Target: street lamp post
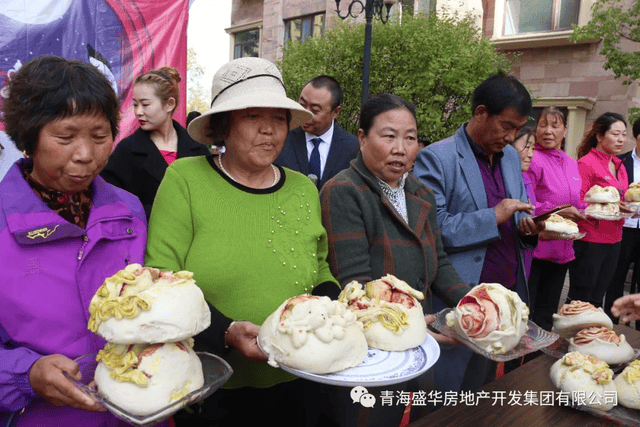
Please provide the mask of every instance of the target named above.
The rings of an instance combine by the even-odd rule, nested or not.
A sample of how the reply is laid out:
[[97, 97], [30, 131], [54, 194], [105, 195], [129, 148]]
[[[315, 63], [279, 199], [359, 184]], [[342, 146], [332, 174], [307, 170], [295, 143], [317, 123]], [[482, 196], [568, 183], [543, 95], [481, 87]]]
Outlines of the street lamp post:
[[[336, 4], [336, 11], [339, 17], [344, 20], [348, 17], [356, 18], [364, 9], [366, 22], [365, 27], [365, 33], [363, 63], [363, 74], [362, 83], [361, 106], [367, 101], [369, 93], [370, 60], [371, 54], [372, 20], [374, 15], [384, 23], [388, 21], [390, 14], [390, 9], [398, 0], [362, 0], [366, 2], [364, 3], [360, 0], [352, 0], [347, 9], [347, 13], [343, 15], [340, 11], [340, 6], [341, 0], [335, 0]], [[386, 13], [383, 11], [386, 7]]]

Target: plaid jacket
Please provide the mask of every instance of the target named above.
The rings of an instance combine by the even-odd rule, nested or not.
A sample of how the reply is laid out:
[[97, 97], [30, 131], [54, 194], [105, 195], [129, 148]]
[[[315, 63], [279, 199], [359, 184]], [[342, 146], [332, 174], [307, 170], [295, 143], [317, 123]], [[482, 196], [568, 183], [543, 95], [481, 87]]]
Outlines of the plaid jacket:
[[392, 274], [426, 294], [424, 306], [425, 313], [432, 313], [432, 293], [453, 306], [471, 289], [462, 280], [450, 263], [444, 250], [436, 217], [436, 202], [433, 192], [413, 176], [408, 176], [405, 185], [406, 202], [409, 224], [404, 221], [383, 193], [376, 179], [366, 167], [360, 154], [348, 167], [327, 182], [320, 193], [323, 223], [328, 233], [329, 251], [328, 261], [334, 276], [343, 285], [353, 280], [364, 282], [376, 279], [386, 274]]

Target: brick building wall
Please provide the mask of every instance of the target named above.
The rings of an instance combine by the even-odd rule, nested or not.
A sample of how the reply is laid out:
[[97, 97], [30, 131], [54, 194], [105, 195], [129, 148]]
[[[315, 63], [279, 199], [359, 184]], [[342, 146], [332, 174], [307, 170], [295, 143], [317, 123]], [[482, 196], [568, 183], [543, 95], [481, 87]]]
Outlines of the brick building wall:
[[[603, 68], [605, 60], [599, 53], [602, 48], [602, 41], [595, 40], [589, 43], [575, 44], [568, 41], [571, 30], [510, 36], [502, 36], [505, 9], [507, 0], [482, 0], [482, 31], [484, 36], [490, 38], [501, 51], [509, 53], [520, 52], [518, 60], [514, 62], [512, 72], [533, 92], [535, 106], [555, 105], [569, 108], [569, 125], [567, 153], [573, 157], [584, 132], [599, 115], [607, 111], [613, 111], [627, 116], [630, 107], [640, 107], [640, 91], [637, 83], [623, 86], [621, 79], [615, 79], [613, 73]], [[282, 57], [285, 20], [321, 13], [325, 13], [325, 27], [329, 27], [339, 20], [335, 12], [335, 0], [233, 0], [231, 26], [227, 31], [232, 35], [239, 30], [250, 28], [260, 28], [260, 39], [259, 56], [275, 62]], [[589, 9], [596, 0], [578, 0], [580, 4], [578, 23], [587, 22], [590, 16]], [[434, 0], [414, 0], [416, 12], [435, 10]], [[446, 3], [448, 8], [455, 7], [457, 0], [438, 0], [438, 7]], [[629, 132], [630, 138], [625, 150], [631, 149], [635, 145]], [[638, 46], [629, 43], [625, 48], [638, 50]], [[341, 9], [345, 10], [349, 0], [344, 0]], [[233, 53], [233, 38], [230, 52]]]

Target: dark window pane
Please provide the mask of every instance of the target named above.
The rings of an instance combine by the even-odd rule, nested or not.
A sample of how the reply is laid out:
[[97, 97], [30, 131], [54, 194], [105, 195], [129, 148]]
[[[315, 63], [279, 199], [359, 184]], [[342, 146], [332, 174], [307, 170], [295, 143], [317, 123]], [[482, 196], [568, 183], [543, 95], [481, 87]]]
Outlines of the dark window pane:
[[561, 30], [571, 29], [572, 24], [576, 24], [577, 20], [579, 5], [579, 1], [573, 0], [561, 0], [561, 6], [560, 15], [558, 29]]
[[324, 21], [325, 17], [323, 13], [317, 15], [285, 21], [285, 41], [294, 40], [301, 40], [303, 41], [310, 37], [317, 35], [322, 35], [324, 30]]
[[291, 39], [291, 21], [285, 21], [285, 31], [284, 40], [286, 41], [290, 41]]
[[307, 38], [312, 36], [312, 27], [311, 22], [312, 24], [311, 18], [305, 18], [303, 19], [302, 20], [302, 32], [301, 36], [304, 41]]
[[236, 33], [234, 39], [235, 40], [234, 47], [234, 58], [247, 57], [258, 57], [260, 29], [253, 29]]
[[248, 44], [243, 47], [244, 48], [243, 57], [258, 57], [257, 46], [258, 45], [252, 45]]

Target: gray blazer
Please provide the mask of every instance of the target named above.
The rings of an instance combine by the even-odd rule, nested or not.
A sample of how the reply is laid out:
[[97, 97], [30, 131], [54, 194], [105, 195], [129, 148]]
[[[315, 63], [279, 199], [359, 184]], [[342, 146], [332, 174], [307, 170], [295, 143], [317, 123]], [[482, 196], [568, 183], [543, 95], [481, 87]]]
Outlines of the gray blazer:
[[[463, 124], [453, 136], [428, 146], [420, 152], [415, 162], [414, 175], [434, 191], [437, 205], [437, 218], [442, 234], [442, 240], [450, 261], [463, 280], [472, 286], [478, 285], [488, 244], [500, 238], [494, 210], [487, 206], [487, 197], [476, 158], [466, 137]], [[500, 164], [507, 198], [518, 199], [527, 203], [526, 190], [522, 179], [519, 155], [513, 147], [506, 145]], [[521, 248], [526, 247], [534, 247], [537, 243], [537, 236], [519, 236], [516, 231], [518, 270], [517, 290], [524, 302], [529, 301]], [[516, 212], [512, 219], [515, 228], [526, 213]]]
[[[359, 145], [356, 137], [345, 130], [334, 121], [334, 131], [324, 171], [322, 177], [317, 184], [319, 189], [330, 179], [339, 172], [348, 168], [350, 163], [357, 155], [359, 151]], [[281, 166], [309, 175], [308, 157], [305, 134], [302, 128], [298, 127], [288, 134], [281, 152], [275, 163]]]

